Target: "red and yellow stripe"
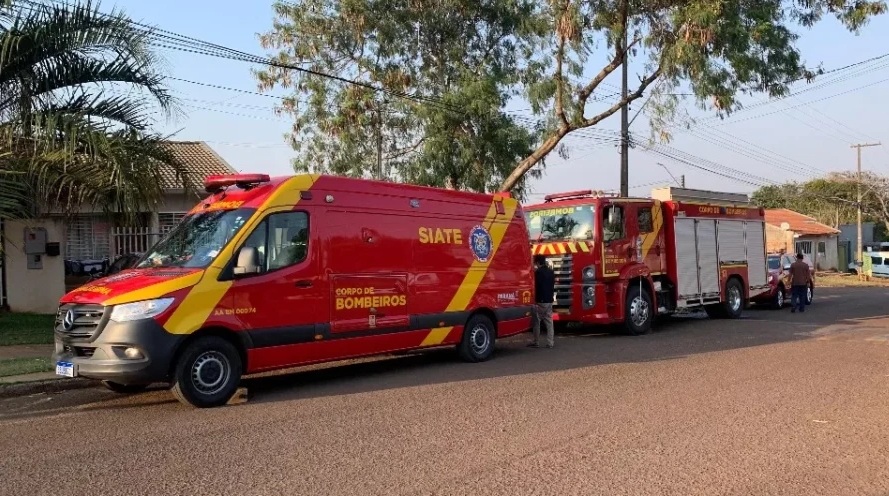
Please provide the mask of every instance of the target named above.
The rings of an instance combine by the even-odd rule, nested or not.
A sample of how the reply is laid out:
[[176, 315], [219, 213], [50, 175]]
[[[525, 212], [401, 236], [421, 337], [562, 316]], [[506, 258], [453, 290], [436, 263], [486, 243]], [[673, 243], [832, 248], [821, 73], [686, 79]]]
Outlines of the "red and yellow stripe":
[[[235, 249], [240, 246], [242, 241], [264, 217], [264, 215], [253, 215], [220, 253], [216, 259], [216, 263], [207, 268], [199, 282], [195, 284], [164, 324], [164, 329], [173, 334], [189, 334], [201, 328], [230, 288], [234, 281], [218, 281], [217, 279], [224, 265], [233, 255]], [[320, 175], [299, 175], [291, 178], [279, 185], [262, 204], [257, 211], [261, 213], [280, 211], [290, 211], [300, 200], [300, 192], [310, 190]]]
[[[512, 220], [519, 203], [513, 198], [495, 197], [482, 224], [488, 231], [492, 239], [492, 251], [486, 263], [474, 261], [468, 270], [461, 284], [444, 312], [459, 312], [467, 309], [496, 254], [498, 248]], [[434, 346], [442, 344], [454, 327], [449, 326], [433, 328], [422, 341], [421, 346]], [[503, 213], [497, 214], [497, 202], [503, 202]]]
[[581, 252], [586, 253], [591, 252], [592, 246], [592, 242], [584, 241], [567, 241], [563, 242], [556, 242], [537, 244], [532, 245], [531, 251], [532, 255], [548, 255], [573, 254]]

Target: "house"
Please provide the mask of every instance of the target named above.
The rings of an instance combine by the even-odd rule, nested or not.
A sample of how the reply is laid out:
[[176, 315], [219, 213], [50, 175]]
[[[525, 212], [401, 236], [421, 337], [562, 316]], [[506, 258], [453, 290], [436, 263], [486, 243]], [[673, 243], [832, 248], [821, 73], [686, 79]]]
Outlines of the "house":
[[162, 183], [164, 198], [156, 210], [138, 213], [136, 225], [121, 225], [114, 222], [97, 207], [85, 204], [73, 218], [51, 217], [26, 221], [6, 221], [2, 226], [3, 257], [0, 266], [0, 307], [7, 307], [13, 311], [52, 313], [56, 310], [59, 298], [67, 291], [85, 282], [87, 278], [72, 272], [72, 268], [113, 259], [126, 253], [143, 252], [174, 227], [199, 199], [207, 195], [200, 186], [206, 175], [238, 173], [203, 141], [170, 141], [168, 148], [184, 166], [192, 182], [197, 185], [193, 191], [187, 193], [171, 168], [162, 169]]
[[765, 209], [767, 251], [772, 252], [778, 252], [783, 250], [789, 253], [803, 253], [812, 264], [819, 270], [835, 270], [839, 267], [838, 252], [838, 246], [839, 230], [821, 223], [813, 218], [788, 209]]

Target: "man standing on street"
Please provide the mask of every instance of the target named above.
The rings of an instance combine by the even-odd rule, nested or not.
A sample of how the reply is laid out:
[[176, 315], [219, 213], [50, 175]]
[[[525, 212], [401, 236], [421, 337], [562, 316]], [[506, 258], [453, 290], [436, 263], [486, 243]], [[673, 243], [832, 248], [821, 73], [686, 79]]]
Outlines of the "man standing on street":
[[539, 339], [541, 322], [546, 326], [547, 338], [547, 342], [546, 347], [551, 349], [554, 345], [554, 327], [552, 315], [553, 309], [555, 279], [555, 275], [553, 271], [546, 262], [546, 258], [542, 255], [534, 255], [535, 275], [535, 287], [536, 303], [533, 314], [533, 325], [532, 329], [533, 337], [533, 341], [527, 346], [534, 347], [539, 347]]
[[797, 311], [804, 312], [806, 304], [808, 286], [811, 281], [811, 274], [809, 265], [804, 260], [804, 256], [801, 252], [796, 255], [797, 261], [791, 264], [790, 268], [791, 280], [791, 312], [793, 313]]

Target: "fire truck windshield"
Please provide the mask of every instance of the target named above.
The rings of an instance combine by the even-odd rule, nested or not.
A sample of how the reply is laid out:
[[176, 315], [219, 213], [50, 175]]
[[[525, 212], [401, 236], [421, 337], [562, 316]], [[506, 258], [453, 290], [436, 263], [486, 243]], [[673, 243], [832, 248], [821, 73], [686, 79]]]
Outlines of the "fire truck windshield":
[[595, 208], [593, 204], [567, 207], [545, 208], [524, 211], [531, 241], [576, 240], [588, 240], [593, 239], [594, 234]]
[[222, 249], [254, 213], [255, 209], [238, 209], [234, 210], [220, 210], [200, 212], [186, 217], [168, 234], [162, 239], [141, 259], [136, 268], [176, 267], [205, 268], [213, 261]]

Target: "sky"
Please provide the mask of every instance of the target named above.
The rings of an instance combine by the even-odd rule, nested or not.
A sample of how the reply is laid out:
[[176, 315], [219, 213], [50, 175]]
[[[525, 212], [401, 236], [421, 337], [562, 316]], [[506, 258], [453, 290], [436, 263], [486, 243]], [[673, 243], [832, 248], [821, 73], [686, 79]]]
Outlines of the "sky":
[[[694, 163], [712, 171], [735, 169], [759, 177], [758, 184], [810, 179], [831, 171], [855, 170], [856, 153], [851, 144], [881, 142], [885, 145], [862, 149], [863, 169], [889, 174], [889, 108], [886, 97], [889, 86], [889, 57], [877, 62], [794, 86], [796, 95], [775, 102], [762, 95], [744, 101], [748, 108], [720, 122], [712, 111], [696, 109], [692, 101], [685, 104], [699, 125], [689, 132], [678, 129], [668, 147], [695, 156]], [[159, 122], [159, 130], [174, 134], [172, 139], [205, 141], [239, 171], [289, 175], [294, 152], [283, 140], [291, 125], [289, 118], [273, 114], [276, 98], [209, 87], [213, 85], [256, 92], [251, 64], [177, 51], [163, 51], [172, 79], [168, 81], [184, 112], [172, 122]], [[118, 7], [138, 21], [180, 34], [258, 55], [269, 55], [260, 45], [257, 35], [272, 28], [272, 1], [236, 2], [232, 0], [106, 0], [101, 3], [103, 12]], [[565, 161], [552, 153], [543, 177], [531, 183], [531, 200], [541, 200], [544, 194], [581, 189], [619, 190], [620, 155], [617, 148], [585, 137], [568, 135], [569, 158]], [[889, 16], [880, 16], [854, 36], [831, 17], [803, 34], [799, 43], [805, 62], [830, 70], [889, 52]], [[635, 148], [629, 153], [630, 195], [647, 196], [652, 187], [671, 184], [683, 174], [688, 188], [751, 193], [757, 187]], [[620, 70], [610, 76], [600, 94], [607, 95], [620, 88]], [[649, 126], [644, 114], [634, 122], [631, 131], [646, 138]], [[525, 102], [514, 101], [506, 109], [516, 115], [531, 117]], [[619, 112], [599, 124], [596, 129], [619, 130]], [[590, 63], [590, 73], [599, 70], [604, 54]], [[598, 102], [587, 107], [589, 114], [608, 105]], [[631, 85], [641, 66], [632, 64], [630, 74]], [[631, 117], [641, 102], [632, 106]]]

